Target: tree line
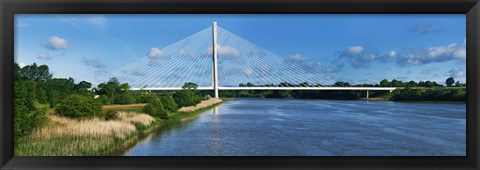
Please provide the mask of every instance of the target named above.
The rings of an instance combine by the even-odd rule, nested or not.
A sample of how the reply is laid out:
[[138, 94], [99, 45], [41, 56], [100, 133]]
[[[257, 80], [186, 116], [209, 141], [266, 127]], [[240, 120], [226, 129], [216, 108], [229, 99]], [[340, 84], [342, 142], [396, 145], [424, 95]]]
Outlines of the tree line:
[[[366, 83], [362, 84], [357, 84], [353, 85], [348, 82], [340, 81], [336, 82], [332, 85], [323, 85], [320, 83], [313, 83], [313, 84], [306, 82], [295, 84], [287, 82], [283, 82], [278, 84], [270, 84], [256, 85], [250, 82], [244, 83], [240, 83], [238, 87], [429, 87], [427, 88], [434, 87], [444, 87], [444, 85], [439, 84], [434, 81], [419, 81], [417, 82], [412, 80], [403, 82], [404, 81], [394, 79], [390, 81], [383, 79], [379, 83], [375, 84], [370, 84]], [[462, 83], [458, 81], [455, 82], [454, 78], [450, 77], [445, 80], [445, 84], [449, 87], [466, 87], [466, 84]]]

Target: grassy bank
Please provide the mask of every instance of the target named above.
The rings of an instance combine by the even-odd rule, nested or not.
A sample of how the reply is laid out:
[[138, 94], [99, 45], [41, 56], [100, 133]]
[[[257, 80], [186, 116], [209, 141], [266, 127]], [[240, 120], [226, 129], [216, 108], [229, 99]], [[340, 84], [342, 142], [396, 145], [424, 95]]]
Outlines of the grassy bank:
[[219, 102], [190, 112], [177, 112], [172, 114], [170, 118], [166, 120], [152, 117], [144, 113], [134, 112], [139, 110], [138, 106], [127, 107], [123, 106], [104, 107], [104, 110], [120, 110], [117, 117], [112, 120], [101, 120], [97, 119], [85, 120], [78, 120], [52, 115], [49, 116], [49, 120], [46, 126], [40, 129], [35, 130], [30, 134], [21, 138], [15, 147], [15, 156], [87, 156], [116, 155], [135, 145], [137, 141], [141, 139], [151, 132], [171, 124], [179, 123], [183, 119], [196, 116], [208, 110], [221, 104], [223, 102]]

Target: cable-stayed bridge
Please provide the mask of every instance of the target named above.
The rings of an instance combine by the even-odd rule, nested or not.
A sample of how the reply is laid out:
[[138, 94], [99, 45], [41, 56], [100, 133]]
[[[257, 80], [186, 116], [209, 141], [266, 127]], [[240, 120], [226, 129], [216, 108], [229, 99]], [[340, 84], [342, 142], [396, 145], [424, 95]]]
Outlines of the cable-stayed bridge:
[[[116, 77], [121, 82], [128, 82], [132, 90], [181, 90], [183, 85], [188, 82], [192, 82], [198, 85], [198, 90], [215, 90], [215, 97], [218, 97], [218, 90], [366, 90], [368, 95], [368, 90], [382, 90], [393, 91], [396, 87], [344, 87], [334, 84], [337, 82], [323, 75], [321, 71], [315, 70], [317, 62], [302, 61], [302, 58], [285, 58], [274, 53], [236, 35], [218, 26], [214, 22], [212, 26], [179, 41], [162, 49], [152, 48], [146, 56], [123, 66], [111, 72], [111, 76]], [[307, 62], [302, 65], [297, 62]]]

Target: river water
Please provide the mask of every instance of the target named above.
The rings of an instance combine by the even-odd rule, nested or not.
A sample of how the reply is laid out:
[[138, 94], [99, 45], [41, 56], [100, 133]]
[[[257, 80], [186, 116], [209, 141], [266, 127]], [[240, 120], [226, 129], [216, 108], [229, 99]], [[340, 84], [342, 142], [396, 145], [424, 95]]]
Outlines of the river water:
[[179, 124], [148, 137], [126, 152], [126, 156], [466, 156], [466, 104], [412, 103], [408, 103], [381, 101], [370, 102], [364, 101], [315, 100], [279, 99], [262, 99], [238, 98], [224, 103], [213, 109], [203, 113], [193, 120]]

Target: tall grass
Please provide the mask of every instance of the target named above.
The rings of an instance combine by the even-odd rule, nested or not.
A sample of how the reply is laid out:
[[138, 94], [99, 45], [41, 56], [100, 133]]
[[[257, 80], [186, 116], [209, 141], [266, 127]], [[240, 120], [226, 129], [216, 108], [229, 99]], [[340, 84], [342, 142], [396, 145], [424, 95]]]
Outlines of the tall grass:
[[137, 124], [147, 127], [154, 122], [154, 118], [146, 114], [138, 113], [121, 112], [117, 114], [119, 119], [106, 121], [97, 119], [85, 120], [78, 120], [57, 116], [49, 116], [49, 121], [48, 126], [36, 130], [31, 134], [20, 139], [15, 148], [15, 156], [74, 156], [89, 155], [87, 156], [103, 155], [110, 150], [120, 146], [138, 133]]

